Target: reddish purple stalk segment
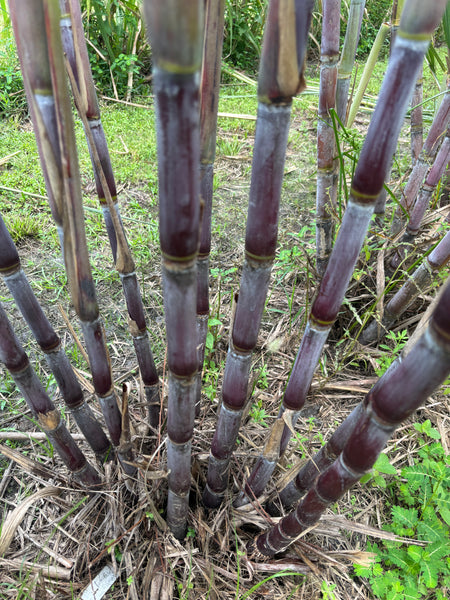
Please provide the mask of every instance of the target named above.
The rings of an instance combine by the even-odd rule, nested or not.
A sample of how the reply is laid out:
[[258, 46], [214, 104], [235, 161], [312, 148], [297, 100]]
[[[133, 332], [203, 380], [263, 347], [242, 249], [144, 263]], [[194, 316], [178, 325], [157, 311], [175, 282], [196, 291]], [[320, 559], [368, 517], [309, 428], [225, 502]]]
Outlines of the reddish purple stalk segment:
[[200, 91], [200, 194], [202, 203], [200, 241], [197, 265], [197, 324], [198, 346], [198, 361], [196, 409], [199, 414], [201, 396], [202, 374], [208, 325], [209, 309], [209, 257], [211, 246], [211, 226], [213, 195], [214, 163], [216, 148], [217, 115], [218, 109], [224, 25], [225, 0], [206, 0], [205, 28]]
[[430, 203], [432, 193], [434, 192], [439, 182], [444, 174], [450, 159], [450, 136], [447, 130], [447, 134], [437, 155], [433, 165], [430, 170], [412, 211], [409, 222], [407, 226], [407, 231], [409, 235], [413, 236], [417, 235], [424, 215]]
[[237, 437], [241, 418], [247, 398], [248, 379], [252, 353], [256, 344], [268, 288], [277, 239], [279, 206], [286, 148], [289, 126], [292, 96], [303, 88], [303, 66], [307, 37], [313, 4], [310, 0], [299, 0], [282, 3], [278, 0], [272, 0], [269, 5], [263, 43], [258, 90], [259, 99], [245, 244], [246, 255], [225, 371], [222, 396], [222, 408], [219, 414], [217, 428], [212, 442], [206, 489], [203, 498], [205, 504], [210, 507], [216, 507], [221, 503], [227, 484], [232, 449]]
[[316, 266], [320, 277], [325, 271], [332, 248], [335, 230], [333, 216], [336, 207], [338, 178], [337, 173], [338, 164], [336, 160], [336, 143], [330, 111], [336, 108], [336, 93], [338, 73], [340, 22], [340, 12], [341, 4], [340, 0], [324, 0], [322, 26], [320, 83], [317, 140], [317, 163], [318, 167], [316, 197]]
[[170, 371], [169, 392], [167, 453], [169, 474], [169, 492], [167, 510], [167, 520], [172, 533], [179, 539], [183, 538], [186, 530], [190, 484], [191, 440], [193, 433], [198, 363], [196, 314], [197, 310], [197, 271], [196, 266], [200, 229], [199, 165], [200, 161], [199, 100], [199, 84], [203, 37], [204, 0], [196, 0], [187, 3], [181, 0], [172, 0], [162, 3], [155, 0], [147, 0], [144, 5], [153, 55], [153, 88], [155, 99], [158, 156], [160, 240], [163, 259], [163, 287], [166, 324], [168, 365]]
[[111, 452], [111, 445], [89, 407], [84, 400], [82, 389], [61, 346], [60, 340], [44, 313], [21, 267], [18, 252], [0, 215], [0, 271], [8, 288], [38, 343], [45, 354], [47, 362], [54, 375], [65, 402], [72, 412], [79, 428], [101, 461]]
[[[285, 410], [294, 411], [291, 419], [295, 422], [304, 403], [325, 341], [341, 305], [372, 216], [375, 202], [382, 188], [392, 155], [395, 149], [403, 118], [428, 43], [422, 40], [411, 40], [399, 34], [383, 83], [379, 98], [354, 175], [349, 202], [327, 267], [311, 310], [310, 319], [288, 382], [279, 419]], [[265, 467], [266, 481], [258, 475], [258, 493], [247, 482], [246, 491], [248, 497], [256, 496], [263, 492], [275, 465], [272, 469]], [[279, 454], [285, 450], [290, 436], [289, 428], [285, 427]], [[266, 460], [261, 455], [255, 467], [261, 470], [261, 462]], [[241, 497], [239, 504], [246, 503]], [[255, 477], [252, 472], [249, 481]], [[403, 68], [408, 63], [408, 69]]]
[[11, 325], [3, 308], [0, 303], [0, 360], [10, 372], [15, 382], [25, 399], [31, 411], [55, 448], [66, 466], [82, 484], [89, 487], [100, 485], [100, 479], [97, 473], [87, 462], [85, 457], [71, 436], [62, 420], [59, 412], [48, 396], [36, 374], [31, 367], [28, 358], [15, 335]]
[[[277, 240], [279, 201], [280, 197], [285, 153], [290, 120], [290, 106], [276, 106], [266, 105], [260, 102], [256, 132], [246, 234], [246, 255], [232, 333], [232, 341], [228, 355], [223, 385], [223, 406], [229, 410], [220, 412], [216, 432], [212, 442], [211, 455], [215, 460], [210, 463], [208, 471], [208, 485], [204, 500], [210, 506], [217, 506], [220, 502], [228, 480], [229, 459], [237, 436], [241, 417], [247, 397], [248, 379], [252, 353], [256, 344], [266, 298]], [[216, 500], [212, 503], [209, 497], [216, 493]], [[230, 410], [235, 411], [236, 415], [231, 415]], [[220, 435], [226, 429], [227, 435]], [[238, 365], [244, 368], [234, 369]]]
[[[409, 214], [414, 204], [421, 185], [430, 166], [433, 163], [444, 137], [444, 134], [448, 126], [450, 117], [450, 77], [447, 83], [447, 90], [440, 106], [434, 117], [433, 121], [418, 158], [409, 177], [406, 185], [402, 192], [400, 203], [404, 210]], [[399, 207], [395, 214], [391, 233], [394, 237], [400, 230], [404, 219], [402, 209]], [[391, 264], [392, 269], [396, 269], [396, 261]]]
[[433, 275], [444, 267], [450, 259], [450, 232], [447, 233], [420, 265], [391, 299], [386, 305], [384, 311], [381, 324], [374, 320], [367, 327], [363, 332], [359, 341], [363, 344], [369, 344], [377, 339], [381, 339], [405, 311], [412, 302], [421, 294], [425, 292], [432, 282]]
[[256, 541], [256, 548], [264, 555], [271, 556], [283, 550], [297, 538], [304, 530], [316, 523], [325, 509], [332, 503], [336, 501], [371, 468], [393, 432], [400, 423], [415, 411], [447, 376], [450, 371], [450, 286], [447, 287], [436, 308], [428, 329], [411, 351], [395, 368], [388, 371], [367, 395], [363, 407], [363, 411], [337, 460], [317, 478], [313, 486], [294, 511], [284, 518], [274, 527], [260, 535]]

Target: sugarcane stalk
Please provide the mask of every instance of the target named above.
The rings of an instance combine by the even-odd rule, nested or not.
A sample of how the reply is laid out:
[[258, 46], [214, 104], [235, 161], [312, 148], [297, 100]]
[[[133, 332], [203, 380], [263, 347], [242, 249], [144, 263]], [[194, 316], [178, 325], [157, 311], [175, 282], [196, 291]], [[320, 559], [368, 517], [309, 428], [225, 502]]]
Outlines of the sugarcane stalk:
[[134, 263], [120, 216], [116, 186], [91, 71], [82, 22], [80, 6], [78, 0], [60, 0], [61, 11], [61, 34], [76, 106], [83, 123], [93, 166], [98, 198], [103, 214], [116, 268], [121, 280], [129, 317], [129, 328], [132, 338], [144, 387], [149, 422], [153, 429], [158, 429], [161, 420], [159, 392], [159, 380], [151, 350], [142, 300]]
[[400, 243], [391, 259], [389, 264], [390, 268], [398, 268], [403, 260], [405, 255], [405, 251], [414, 246], [424, 215], [430, 204], [431, 198], [444, 174], [450, 159], [450, 133], [447, 129], [447, 134], [438, 152], [434, 162], [430, 169], [417, 197], [416, 201], [411, 211], [410, 217], [406, 227], [406, 230], [400, 241]]
[[359, 339], [360, 343], [365, 344], [369, 344], [377, 339], [380, 340], [393, 326], [412, 303], [420, 294], [424, 294], [431, 284], [435, 275], [445, 267], [450, 258], [450, 232], [448, 232], [415, 270], [403, 285], [386, 305], [384, 309], [383, 317], [381, 323], [375, 320], [370, 323], [363, 332]]
[[[427, 15], [423, 7], [419, 7], [419, 0], [409, 0], [405, 7], [397, 40], [390, 59], [379, 97], [355, 171], [348, 203], [336, 241], [326, 270], [313, 303], [305, 332], [287, 385], [278, 419], [288, 419], [294, 426], [304, 403], [324, 344], [344, 298], [346, 289], [358, 257], [374, 210], [374, 206], [382, 187], [397, 141], [408, 102], [434, 26], [439, 22], [439, 11], [445, 7], [445, 0], [433, 6], [433, 11]], [[276, 465], [276, 461], [262, 454], [257, 460], [252, 472], [244, 487], [244, 494], [238, 499], [238, 505], [244, 504], [251, 498], [261, 496]], [[291, 436], [291, 429], [286, 425], [279, 441], [279, 456], [284, 452]], [[415, 10], [419, 11], [416, 22], [412, 17]], [[408, 63], [408, 69], [403, 68]]]
[[199, 253], [197, 260], [197, 309], [198, 353], [199, 363], [197, 377], [197, 388], [196, 411], [200, 410], [200, 403], [202, 374], [208, 325], [209, 309], [209, 258], [211, 247], [211, 224], [213, 192], [214, 165], [216, 149], [217, 114], [218, 110], [220, 79], [223, 42], [225, 0], [207, 0], [205, 16], [205, 30], [200, 92], [200, 195], [202, 204]]
[[336, 91], [338, 75], [340, 23], [340, 16], [341, 0], [323, 0], [320, 83], [317, 134], [317, 163], [316, 212], [316, 268], [320, 278], [324, 274], [329, 258], [333, 244], [335, 229], [334, 216], [336, 209], [338, 186], [338, 166], [335, 134], [332, 119], [331, 112], [336, 106]]
[[45, 35], [35, 36], [35, 31], [45, 31], [42, 11], [40, 2], [33, 1], [27, 4], [27, 10], [25, 18], [19, 9], [21, 5], [14, 0], [9, 1], [10, 13], [23, 80], [34, 131], [48, 198], [52, 216], [55, 221], [61, 248], [63, 247], [62, 199], [63, 189], [61, 177], [61, 163], [58, 139], [56, 133], [56, 117], [47, 49], [47, 43]]
[[57, 383], [66, 404], [71, 411], [78, 426], [101, 462], [105, 460], [111, 453], [111, 445], [84, 398], [81, 387], [74, 373], [66, 354], [62, 348], [60, 339], [42, 309], [30, 285], [27, 277], [22, 268], [18, 252], [0, 214], [0, 272], [9, 290], [44, 354]]
[[23, 396], [33, 415], [66, 466], [78, 481], [87, 487], [98, 487], [101, 483], [100, 477], [93, 467], [88, 463], [85, 457], [70, 434], [57, 409], [46, 393], [38, 377], [32, 368], [28, 358], [20, 344], [15, 334], [4, 309], [0, 303], [0, 361], [5, 365]]
[[326, 508], [338, 499], [367, 472], [372, 468], [379, 454], [397, 427], [426, 401], [429, 396], [446, 378], [450, 370], [450, 287], [448, 284], [436, 307], [427, 329], [408, 355], [383, 376], [365, 398], [361, 415], [338, 458], [315, 481], [313, 486], [293, 512], [281, 519], [277, 525], [257, 537], [256, 544], [257, 551], [264, 555], [271, 556], [283, 550], [297, 538], [302, 532], [316, 523]]
[[[390, 55], [395, 43], [398, 27], [399, 26], [401, 13], [403, 9], [404, 0], [395, 0], [392, 5], [390, 24]], [[374, 211], [377, 216], [377, 220], [378, 224], [382, 222], [385, 212], [387, 197], [387, 190], [384, 185], [375, 203]], [[393, 156], [386, 174], [385, 184], [386, 184], [390, 181], [392, 168]]]
[[364, 69], [350, 108], [347, 120], [347, 128], [353, 127], [352, 126], [359, 109], [366, 89], [378, 59], [379, 54], [384, 43], [387, 38], [390, 28], [388, 23], [382, 23], [375, 39], [371, 50], [365, 64]]
[[22, 67], [27, 84], [26, 88], [30, 95], [31, 103], [34, 107], [35, 128], [40, 129], [42, 136], [47, 136], [54, 141], [48, 148], [50, 162], [55, 170], [54, 177], [60, 190], [58, 214], [62, 216], [64, 243], [64, 259], [72, 300], [84, 334], [92, 372], [94, 385], [111, 438], [115, 446], [120, 442], [121, 418], [113, 385], [109, 355], [99, 314], [89, 260], [85, 235], [81, 188], [78, 166], [71, 108], [65, 76], [63, 53], [59, 26], [60, 20], [59, 5], [53, 0], [34, 0], [26, 3], [22, 0], [11, 0], [10, 5], [16, 37], [22, 60]]
[[365, 6], [365, 0], [351, 0], [348, 16], [347, 27], [338, 70], [338, 75], [336, 91], [336, 112], [341, 122], [345, 125], [346, 121], [347, 111], [348, 95], [350, 84], [350, 80], [354, 65], [361, 27]]
[[411, 125], [410, 133], [411, 137], [411, 150], [412, 164], [413, 166], [418, 159], [423, 145], [423, 108], [422, 104], [423, 100], [423, 67], [419, 73], [414, 90], [413, 96], [411, 100], [411, 113], [410, 117]]
[[144, 5], [149, 37], [153, 55], [153, 86], [156, 112], [160, 211], [159, 215], [160, 239], [163, 263], [163, 287], [167, 340], [167, 362], [169, 369], [169, 391], [167, 421], [167, 457], [169, 473], [168, 484], [167, 522], [173, 534], [178, 538], [185, 537], [191, 476], [191, 441], [193, 433], [198, 362], [196, 317], [197, 311], [197, 273], [196, 264], [198, 251], [200, 207], [199, 196], [199, 170], [200, 148], [199, 123], [199, 82], [202, 54], [204, 23], [204, 0], [198, 0], [187, 3], [182, 0], [172, 0], [162, 3], [155, 0], [147, 0]]
[[[391, 231], [391, 235], [395, 237], [402, 228], [406, 215], [410, 214], [420, 188], [428, 170], [433, 163], [445, 136], [445, 133], [448, 127], [450, 118], [450, 78], [448, 78], [447, 86], [447, 90], [441, 103], [434, 117], [433, 121], [418, 158], [414, 166], [400, 197], [400, 205], [395, 212]], [[395, 262], [393, 262], [390, 268], [395, 269]]]
[[306, 462], [298, 472], [277, 495], [283, 507], [289, 509], [311, 488], [316, 478], [332, 464], [341, 453], [348, 439], [360, 417], [363, 412], [363, 405], [361, 402], [341, 424], [336, 430], [324, 446], [310, 459]]
[[227, 487], [230, 462], [247, 397], [248, 382], [253, 350], [256, 344], [267, 293], [277, 242], [279, 206], [289, 126], [292, 97], [304, 88], [303, 71], [308, 31], [314, 2], [307, 0], [288, 1], [272, 0], [269, 5], [263, 42], [258, 87], [258, 109], [245, 243], [245, 259], [229, 348], [227, 356], [222, 393], [222, 402], [215, 434], [212, 440], [206, 487], [203, 496], [204, 503], [211, 508], [220, 505]]

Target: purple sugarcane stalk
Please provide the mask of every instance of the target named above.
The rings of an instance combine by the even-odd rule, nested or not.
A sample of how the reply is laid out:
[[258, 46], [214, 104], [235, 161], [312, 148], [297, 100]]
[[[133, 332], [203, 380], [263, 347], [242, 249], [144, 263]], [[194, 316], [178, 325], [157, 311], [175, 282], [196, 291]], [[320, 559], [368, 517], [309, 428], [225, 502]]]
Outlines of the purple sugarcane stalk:
[[271, 0], [269, 7], [264, 36], [258, 86], [258, 108], [245, 245], [245, 259], [229, 349], [225, 368], [221, 406], [215, 434], [212, 440], [206, 487], [203, 496], [204, 503], [211, 508], [219, 506], [227, 488], [230, 462], [247, 397], [248, 382], [253, 350], [256, 345], [267, 293], [276, 247], [278, 228], [278, 216], [285, 157], [289, 127], [292, 97], [303, 88], [303, 68], [307, 38], [313, 4], [312, 0], [297, 0], [284, 3], [279, 0]]
[[198, 340], [198, 355], [199, 363], [197, 377], [197, 388], [196, 411], [200, 410], [201, 385], [209, 312], [209, 258], [211, 247], [211, 226], [213, 191], [214, 165], [216, 149], [217, 116], [218, 110], [224, 25], [225, 0], [207, 0], [205, 16], [205, 30], [200, 92], [200, 194], [202, 205], [199, 252], [197, 262], [197, 318]]
[[204, 0], [191, 1], [173, 0], [162, 3], [156, 0], [147, 0], [144, 5], [153, 58], [153, 75], [157, 130], [160, 219], [160, 239], [163, 262], [163, 286], [167, 341], [167, 360], [170, 373], [167, 421], [167, 451], [169, 491], [167, 509], [167, 520], [172, 533], [178, 538], [185, 537], [191, 476], [191, 440], [193, 434], [198, 363], [196, 318], [197, 310], [197, 259], [200, 223], [199, 180], [200, 142], [199, 129], [199, 85], [204, 29], [203, 14]]
[[315, 456], [306, 462], [294, 477], [277, 495], [281, 503], [284, 508], [291, 508], [303, 496], [305, 492], [311, 488], [317, 476], [328, 468], [341, 453], [350, 435], [363, 412], [363, 405], [361, 402], [336, 430], [324, 446], [317, 452]]
[[93, 376], [94, 384], [111, 438], [116, 446], [120, 441], [121, 419], [112, 382], [111, 368], [97, 305], [94, 286], [90, 269], [84, 227], [84, 220], [72, 114], [64, 70], [64, 61], [59, 26], [59, 6], [40, 0], [11, 0], [10, 5], [13, 24], [29, 103], [34, 108], [31, 112], [35, 127], [42, 139], [46, 137], [52, 141], [45, 147], [48, 154], [48, 164], [52, 171], [52, 181], [57, 189], [55, 196], [58, 218], [62, 219], [64, 243], [64, 258], [72, 299], [84, 333]]
[[450, 158], [450, 133], [447, 129], [447, 134], [421, 188], [411, 212], [409, 220], [404, 234], [389, 263], [390, 268], [398, 268], [403, 260], [407, 249], [414, 245], [417, 236], [425, 213], [429, 206], [432, 196], [445, 172]]
[[143, 383], [150, 425], [157, 430], [160, 422], [159, 380], [151, 350], [142, 300], [134, 263], [120, 216], [116, 187], [106, 139], [101, 121], [97, 97], [90, 67], [83, 27], [80, 6], [78, 0], [60, 0], [62, 12], [61, 19], [61, 34], [76, 106], [83, 122], [94, 171], [97, 193], [103, 214], [116, 268], [120, 275], [129, 317], [129, 330], [131, 334]]
[[375, 320], [371, 322], [363, 332], [359, 339], [360, 343], [364, 344], [368, 344], [383, 337], [418, 296], [424, 293], [431, 284], [435, 274], [443, 269], [450, 259], [450, 232], [447, 233], [420, 265], [386, 305], [384, 309], [383, 317], [381, 323]]
[[[304, 531], [315, 524], [328, 506], [336, 501], [367, 472], [371, 469], [381, 451], [397, 427], [426, 401], [428, 397], [445, 379], [450, 371], [450, 287], [448, 284], [433, 314], [428, 328], [407, 356], [396, 365], [395, 369], [389, 369], [364, 399], [362, 412], [339, 457], [315, 481], [313, 486], [293, 512], [281, 519], [276, 526], [261, 534], [256, 541], [256, 549], [260, 554], [271, 556], [283, 550], [290, 544]], [[397, 36], [401, 37], [401, 27]]]
[[[408, 179], [407, 183], [401, 194], [400, 203], [402, 208], [398, 208], [395, 213], [391, 231], [392, 236], [396, 236], [402, 227], [404, 220], [404, 212], [409, 215], [415, 202], [417, 195], [429, 168], [433, 163], [444, 137], [449, 124], [450, 116], [450, 78], [448, 78], [447, 89], [441, 104], [436, 113], [429, 131], [419, 156]], [[396, 268], [394, 263], [392, 269]]]
[[324, 0], [323, 4], [320, 83], [317, 135], [317, 167], [318, 165], [316, 196], [316, 267], [320, 278], [324, 274], [329, 258], [333, 244], [335, 230], [334, 215], [336, 208], [338, 185], [338, 166], [335, 134], [332, 121], [331, 112], [336, 106], [336, 91], [338, 75], [340, 23], [340, 16], [341, 0]]
[[99, 475], [86, 459], [67, 429], [65, 424], [61, 419], [61, 415], [45, 391], [38, 377], [32, 368], [28, 359], [16, 336], [3, 308], [0, 303], [0, 360], [8, 370], [25, 399], [33, 415], [66, 466], [73, 474], [76, 479], [86, 487], [98, 487], [101, 483]]
[[350, 85], [350, 80], [354, 65], [364, 12], [365, 6], [365, 0], [351, 0], [348, 17], [347, 27], [339, 65], [336, 92], [336, 112], [341, 122], [345, 125], [346, 121], [347, 113], [348, 94]]
[[[373, 212], [376, 200], [382, 188], [391, 159], [396, 146], [403, 119], [419, 69], [428, 46], [429, 37], [439, 21], [438, 15], [445, 6], [444, 0], [433, 6], [433, 11], [427, 13], [418, 0], [408, 0], [402, 19], [404, 33], [399, 35], [391, 57], [378, 100], [360, 156], [352, 183], [350, 197], [337, 238], [315, 300], [312, 306], [308, 323], [287, 385], [278, 419], [288, 419], [295, 425], [311, 384], [316, 366], [331, 327], [336, 318], [361, 249]], [[244, 497], [240, 498], [238, 504], [243, 504], [262, 494], [275, 468], [277, 461], [260, 455], [244, 488]], [[284, 452], [291, 436], [291, 429], [286, 425], [279, 439], [279, 456]], [[412, 17], [418, 9], [417, 21]], [[279, 426], [276, 421], [274, 428], [279, 431]]]
[[21, 266], [19, 254], [0, 214], [0, 272], [9, 290], [43, 352], [55, 378], [65, 402], [71, 411], [79, 428], [101, 462], [107, 458], [111, 451], [111, 445], [88, 405], [85, 401], [81, 387], [74, 373], [67, 356], [61, 346], [60, 339], [44, 313], [33, 291]]
[[414, 166], [420, 155], [423, 145], [423, 108], [422, 104], [423, 100], [423, 66], [418, 76], [411, 101], [411, 113], [410, 117], [411, 123], [411, 151], [412, 165]]

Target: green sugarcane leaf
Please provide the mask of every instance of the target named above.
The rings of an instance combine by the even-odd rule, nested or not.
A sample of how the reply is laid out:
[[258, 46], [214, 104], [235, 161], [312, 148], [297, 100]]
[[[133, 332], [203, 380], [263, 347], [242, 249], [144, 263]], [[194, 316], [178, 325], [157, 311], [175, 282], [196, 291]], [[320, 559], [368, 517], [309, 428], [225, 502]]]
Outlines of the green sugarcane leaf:
[[448, 3], [447, 5], [444, 14], [442, 22], [444, 34], [444, 37], [448, 48], [450, 49], [450, 6]]

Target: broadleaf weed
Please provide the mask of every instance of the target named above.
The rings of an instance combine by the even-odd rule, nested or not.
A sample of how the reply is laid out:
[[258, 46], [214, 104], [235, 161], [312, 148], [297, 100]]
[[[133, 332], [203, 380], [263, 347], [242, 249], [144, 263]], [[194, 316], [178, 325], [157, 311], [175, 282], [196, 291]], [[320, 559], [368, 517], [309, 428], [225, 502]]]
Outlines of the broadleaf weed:
[[390, 522], [386, 524], [385, 529], [397, 535], [416, 539], [415, 544], [408, 545], [395, 541], [385, 541], [368, 545], [368, 550], [376, 554], [376, 561], [369, 567], [355, 565], [355, 571], [358, 576], [367, 577], [374, 595], [381, 600], [419, 599], [424, 598], [439, 600], [445, 599], [450, 586], [450, 480], [448, 476], [450, 457], [445, 455], [444, 449], [439, 441], [440, 435], [428, 420], [423, 423], [414, 425], [415, 430], [426, 436], [418, 440], [417, 456], [419, 460], [401, 470], [400, 480], [393, 480], [388, 487], [395, 499], [390, 512]]

